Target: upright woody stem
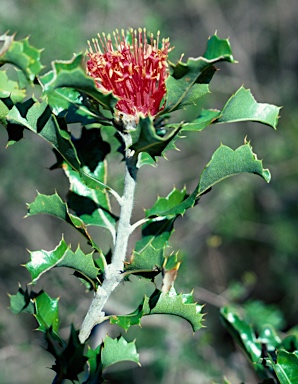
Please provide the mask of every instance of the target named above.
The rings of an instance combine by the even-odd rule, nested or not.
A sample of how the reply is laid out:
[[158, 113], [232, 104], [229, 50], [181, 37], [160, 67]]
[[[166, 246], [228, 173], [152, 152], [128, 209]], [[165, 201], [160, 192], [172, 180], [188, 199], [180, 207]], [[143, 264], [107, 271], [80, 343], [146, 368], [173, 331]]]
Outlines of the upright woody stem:
[[125, 166], [124, 189], [120, 202], [120, 215], [117, 229], [114, 249], [111, 262], [106, 268], [104, 274], [104, 280], [102, 285], [98, 287], [80, 330], [79, 337], [80, 342], [84, 343], [89, 336], [94, 326], [105, 320], [105, 312], [103, 312], [103, 308], [111, 294], [123, 279], [122, 274], [123, 267], [126, 256], [129, 237], [131, 233], [131, 218], [133, 206], [137, 172], [137, 157], [132, 150], [128, 149], [131, 143], [131, 137], [129, 133], [121, 133], [126, 148], [125, 153]]

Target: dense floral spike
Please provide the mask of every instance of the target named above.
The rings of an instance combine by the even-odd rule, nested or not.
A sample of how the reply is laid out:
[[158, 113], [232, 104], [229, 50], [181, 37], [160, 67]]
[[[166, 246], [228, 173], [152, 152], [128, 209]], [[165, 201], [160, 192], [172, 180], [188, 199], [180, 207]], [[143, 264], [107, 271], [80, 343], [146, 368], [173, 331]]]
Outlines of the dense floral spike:
[[95, 78], [98, 88], [108, 91], [111, 91], [120, 99], [116, 107], [120, 112], [130, 115], [134, 115], [141, 113], [145, 116], [149, 115], [154, 116], [164, 107], [164, 97], [166, 92], [165, 81], [168, 75], [168, 68], [167, 59], [170, 48], [169, 39], [163, 39], [160, 43], [158, 31], [156, 40], [152, 33], [148, 40], [146, 29], [139, 29], [138, 31], [131, 29], [126, 36], [123, 29], [120, 34], [118, 30], [113, 33], [114, 41], [113, 43], [111, 35], [98, 35], [98, 39], [92, 39], [92, 44], [88, 41], [89, 47], [87, 69], [89, 75]]

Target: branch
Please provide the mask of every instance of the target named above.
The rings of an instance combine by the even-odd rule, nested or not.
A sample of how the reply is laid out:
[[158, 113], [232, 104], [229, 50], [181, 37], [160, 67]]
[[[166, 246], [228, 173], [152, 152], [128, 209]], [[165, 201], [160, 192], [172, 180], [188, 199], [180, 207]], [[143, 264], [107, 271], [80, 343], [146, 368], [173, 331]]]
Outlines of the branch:
[[79, 335], [79, 339], [81, 343], [84, 343], [89, 336], [94, 326], [104, 321], [105, 314], [103, 308], [111, 294], [123, 279], [124, 275], [122, 274], [123, 266], [126, 256], [128, 242], [132, 227], [130, 223], [132, 213], [136, 183], [137, 169], [137, 157], [134, 152], [129, 149], [131, 142], [131, 137], [129, 133], [121, 133], [126, 148], [125, 153], [125, 158], [126, 164], [125, 168], [124, 187], [123, 196], [118, 201], [120, 204], [120, 215], [115, 240], [115, 245], [111, 262], [106, 268], [104, 272], [104, 280], [102, 284], [95, 293], [93, 300], [83, 322]]
[[139, 220], [132, 225], [131, 224], [130, 231], [131, 233], [138, 227], [144, 224], [150, 220], [150, 218], [143, 218]]

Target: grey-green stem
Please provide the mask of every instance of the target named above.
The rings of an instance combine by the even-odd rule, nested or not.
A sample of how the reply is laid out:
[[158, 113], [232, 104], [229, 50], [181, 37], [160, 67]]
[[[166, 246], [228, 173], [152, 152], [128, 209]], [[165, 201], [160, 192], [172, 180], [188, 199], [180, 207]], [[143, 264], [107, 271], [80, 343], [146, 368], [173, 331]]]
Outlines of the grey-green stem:
[[124, 189], [123, 194], [120, 200], [120, 215], [117, 229], [114, 249], [111, 262], [105, 269], [104, 280], [102, 284], [95, 293], [92, 302], [83, 322], [81, 328], [79, 335], [79, 339], [82, 344], [86, 341], [95, 325], [101, 323], [105, 317], [104, 306], [112, 293], [123, 279], [123, 275], [122, 273], [127, 251], [128, 242], [132, 227], [130, 223], [133, 209], [134, 195], [136, 185], [137, 167], [137, 157], [129, 147], [131, 144], [131, 137], [129, 133], [121, 133], [125, 146], [125, 168]]

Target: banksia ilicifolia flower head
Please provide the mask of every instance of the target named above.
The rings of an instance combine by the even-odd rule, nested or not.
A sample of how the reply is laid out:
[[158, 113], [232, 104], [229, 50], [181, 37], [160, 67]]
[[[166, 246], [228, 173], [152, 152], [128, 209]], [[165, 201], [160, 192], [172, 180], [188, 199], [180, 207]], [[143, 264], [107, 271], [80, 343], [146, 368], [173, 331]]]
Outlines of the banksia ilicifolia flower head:
[[165, 81], [168, 75], [168, 68], [167, 59], [170, 48], [169, 38], [160, 40], [158, 31], [156, 40], [152, 34], [148, 39], [146, 29], [139, 29], [138, 31], [131, 29], [127, 35], [126, 35], [123, 29], [120, 34], [117, 29], [113, 34], [113, 41], [111, 35], [98, 35], [98, 39], [92, 39], [92, 45], [88, 40], [89, 50], [87, 54], [89, 58], [87, 62], [87, 73], [95, 79], [98, 88], [107, 91], [112, 91], [115, 96], [119, 98], [116, 108], [119, 112], [129, 115], [136, 116], [140, 113], [144, 116], [150, 115], [154, 116], [163, 109], [165, 96], [166, 92]]

